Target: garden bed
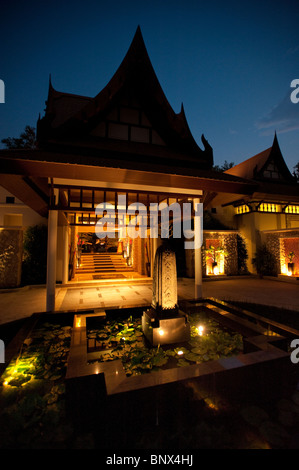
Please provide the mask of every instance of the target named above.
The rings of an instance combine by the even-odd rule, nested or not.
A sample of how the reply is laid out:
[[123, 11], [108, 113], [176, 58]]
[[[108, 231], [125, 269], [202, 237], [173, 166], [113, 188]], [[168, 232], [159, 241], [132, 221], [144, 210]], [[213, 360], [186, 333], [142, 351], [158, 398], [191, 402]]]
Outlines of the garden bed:
[[0, 448], [31, 448], [60, 447], [72, 434], [73, 430], [65, 415], [65, 373], [70, 346], [72, 323], [65, 318], [46, 315], [39, 318], [14, 357], [5, 370], [1, 377], [0, 402]]

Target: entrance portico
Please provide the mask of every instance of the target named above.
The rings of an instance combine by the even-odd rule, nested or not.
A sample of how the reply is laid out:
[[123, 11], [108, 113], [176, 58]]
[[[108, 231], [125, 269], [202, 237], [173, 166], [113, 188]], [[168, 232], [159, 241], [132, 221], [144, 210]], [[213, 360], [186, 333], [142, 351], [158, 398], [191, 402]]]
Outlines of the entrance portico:
[[[110, 249], [116, 256], [124, 257], [129, 267], [145, 279], [151, 277], [155, 252], [161, 241], [161, 213], [158, 212], [158, 227], [155, 235], [151, 230], [152, 207], [161, 207], [166, 204], [170, 209], [168, 213], [170, 229], [174, 221], [174, 214], [172, 210], [172, 205], [181, 208], [179, 224], [182, 224], [183, 210], [183, 205], [188, 203], [191, 209], [190, 214], [194, 218], [194, 204], [202, 202], [203, 191], [199, 189], [189, 188], [183, 178], [180, 182], [182, 187], [173, 188], [160, 185], [163, 180], [163, 174], [155, 174], [151, 185], [139, 185], [138, 191], [134, 184], [126, 185], [119, 182], [114, 173], [115, 182], [105, 182], [59, 178], [51, 178], [50, 198], [52, 202], [49, 208], [48, 228], [49, 240], [54, 238], [57, 231], [57, 214], [65, 224], [57, 246], [63, 245], [62, 266], [63, 278], [64, 282], [71, 282], [76, 276], [76, 270], [80, 265], [85, 253], [99, 253], [104, 251], [108, 257]], [[106, 215], [104, 210], [99, 216], [97, 209], [103, 203], [113, 208], [114, 217], [111, 221], [115, 227], [115, 238], [108, 238], [108, 250], [100, 246], [106, 240], [96, 237], [97, 225]], [[146, 209], [146, 219], [143, 223], [146, 235], [143, 239], [139, 237], [133, 238], [124, 236], [123, 231], [135, 215], [134, 206], [136, 202]], [[54, 295], [56, 281], [55, 279], [57, 252], [54, 256], [55, 243], [49, 241], [49, 248], [52, 255], [48, 257], [47, 310], [55, 310]], [[196, 277], [195, 296], [201, 296], [201, 260], [195, 267]], [[125, 251], [125, 242], [132, 244], [131, 258], [126, 259], [128, 255]], [[129, 274], [125, 266], [122, 277], [129, 279], [135, 276]], [[86, 245], [86, 233], [95, 243], [91, 246]], [[94, 280], [102, 277], [95, 273], [89, 277]], [[196, 239], [200, 236], [200, 225], [198, 225]], [[119, 200], [125, 201], [126, 207], [120, 206]], [[115, 279], [119, 276], [110, 273], [110, 277]], [[200, 261], [200, 249], [197, 249], [197, 256]], [[108, 272], [104, 279], [110, 278]], [[110, 222], [106, 222], [108, 231]], [[135, 228], [139, 233], [140, 226]], [[71, 267], [67, 273], [67, 266]], [[126, 219], [124, 224], [124, 215]]]

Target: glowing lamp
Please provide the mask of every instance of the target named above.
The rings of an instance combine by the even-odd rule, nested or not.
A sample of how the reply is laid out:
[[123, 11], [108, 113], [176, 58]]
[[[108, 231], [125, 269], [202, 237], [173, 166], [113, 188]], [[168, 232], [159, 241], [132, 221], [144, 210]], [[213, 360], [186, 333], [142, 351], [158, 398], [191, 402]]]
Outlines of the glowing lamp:
[[215, 275], [219, 275], [219, 270], [218, 266], [215, 266], [213, 269], [214, 276]]
[[204, 327], [201, 325], [200, 326], [199, 325], [197, 329], [199, 336], [200, 336], [204, 335], [203, 334]]
[[163, 329], [159, 329], [159, 335], [162, 336], [164, 335], [164, 330]]
[[184, 354], [182, 350], [180, 350], [176, 353], [179, 355], [183, 355]]
[[283, 265], [281, 269], [281, 273], [283, 274], [287, 274], [287, 269], [286, 265]]
[[288, 276], [292, 276], [292, 271], [289, 270], [287, 273]]

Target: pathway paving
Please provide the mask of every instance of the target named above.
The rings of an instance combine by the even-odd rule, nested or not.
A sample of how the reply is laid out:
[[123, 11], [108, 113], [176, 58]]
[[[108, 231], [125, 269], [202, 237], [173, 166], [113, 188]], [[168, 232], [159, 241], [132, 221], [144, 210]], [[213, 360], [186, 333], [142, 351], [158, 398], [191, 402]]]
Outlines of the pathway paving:
[[[214, 297], [223, 300], [231, 301], [232, 300], [248, 302], [286, 308], [294, 310], [299, 312], [299, 285], [276, 280], [254, 278], [237, 278], [224, 280], [208, 281], [203, 281], [203, 297]], [[191, 298], [194, 296], [193, 292], [194, 288], [192, 283], [188, 280], [182, 279], [178, 286], [178, 292], [182, 297]]]
[[[223, 300], [236, 300], [288, 308], [299, 312], [299, 286], [294, 284], [264, 279], [250, 278], [240, 278], [227, 280], [207, 281], [203, 282], [203, 297], [213, 297]], [[96, 286], [82, 287], [83, 286], [70, 288], [60, 287], [56, 288], [56, 311], [77, 309], [114, 307], [118, 306], [122, 307], [140, 305], [147, 305], [151, 303], [152, 294], [151, 285], [125, 286]], [[44, 286], [36, 287], [31, 286], [17, 289], [0, 291], [0, 325], [5, 323], [29, 316], [33, 313], [45, 311], [46, 301], [46, 290]], [[178, 281], [178, 295], [180, 299], [192, 299], [194, 295], [194, 280], [185, 278]]]

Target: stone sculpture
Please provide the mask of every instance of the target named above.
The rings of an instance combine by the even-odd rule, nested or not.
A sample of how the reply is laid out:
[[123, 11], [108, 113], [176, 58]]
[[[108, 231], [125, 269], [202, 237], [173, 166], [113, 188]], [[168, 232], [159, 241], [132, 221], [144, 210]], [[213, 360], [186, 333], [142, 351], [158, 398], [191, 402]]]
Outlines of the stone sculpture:
[[166, 243], [157, 249], [154, 262], [152, 303], [151, 308], [144, 312], [142, 318], [142, 329], [145, 336], [152, 345], [169, 344], [188, 341], [190, 338], [190, 327], [187, 315], [179, 309], [178, 302], [177, 287], [176, 257], [173, 250]]

